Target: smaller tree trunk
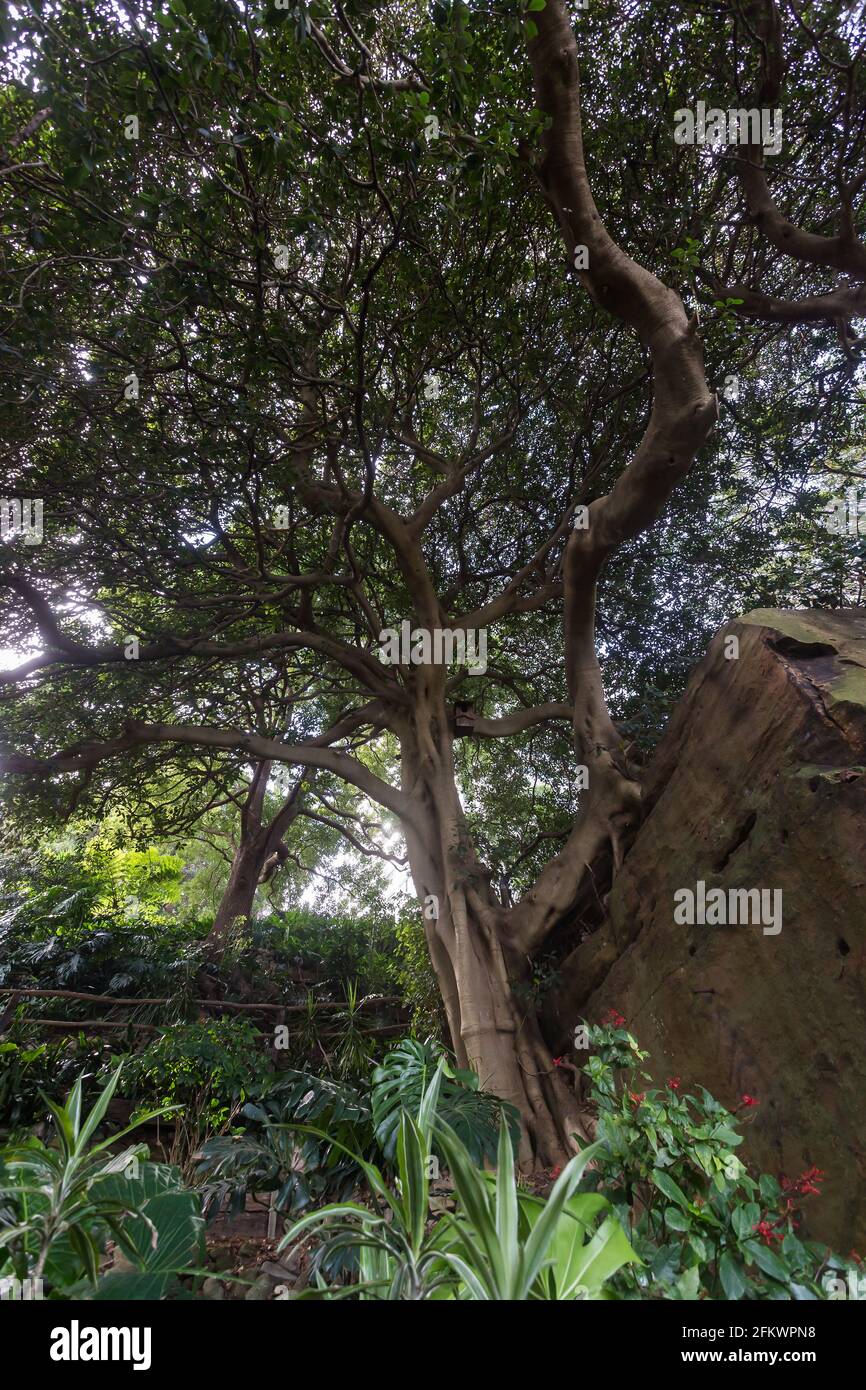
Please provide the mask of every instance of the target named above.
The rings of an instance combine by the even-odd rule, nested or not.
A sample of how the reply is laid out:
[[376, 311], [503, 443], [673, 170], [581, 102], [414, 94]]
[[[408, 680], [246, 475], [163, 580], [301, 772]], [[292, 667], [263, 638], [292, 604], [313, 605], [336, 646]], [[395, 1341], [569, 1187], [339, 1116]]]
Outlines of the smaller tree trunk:
[[234, 856], [227, 884], [222, 896], [208, 939], [209, 955], [213, 955], [215, 950], [222, 954], [232, 933], [235, 924], [246, 925], [250, 919], [258, 886], [269, 852], [267, 845], [259, 835], [246, 842], [241, 842]]
[[233, 859], [228, 881], [218, 908], [207, 942], [208, 959], [215, 963], [220, 960], [236, 927], [243, 927], [250, 921], [258, 885], [272, 878], [275, 858], [284, 859], [287, 854], [283, 845], [285, 835], [300, 811], [301, 776], [270, 823], [263, 824], [262, 812], [271, 763], [264, 761], [257, 765], [241, 815], [240, 840]]

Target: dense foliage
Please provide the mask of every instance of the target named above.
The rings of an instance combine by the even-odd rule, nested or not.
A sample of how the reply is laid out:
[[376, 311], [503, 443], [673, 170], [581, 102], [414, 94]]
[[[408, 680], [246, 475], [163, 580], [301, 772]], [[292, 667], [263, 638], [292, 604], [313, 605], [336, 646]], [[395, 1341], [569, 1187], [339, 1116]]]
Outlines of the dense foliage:
[[[864, 608], [866, 572], [861, 506], [866, 290], [866, 77], [861, 8], [844, 0], [285, 0], [17, 0], [0, 17], [0, 419], [7, 445], [0, 482], [0, 1132], [9, 1145], [0, 1169], [0, 1273], [45, 1280], [50, 1296], [186, 1297], [205, 1288], [204, 1227], [269, 1206], [315, 1297], [473, 1300], [820, 1299], [826, 1274], [855, 1268], [799, 1233], [800, 1201], [820, 1188], [820, 1173], [754, 1176], [740, 1159], [740, 1120], [706, 1092], [652, 1087], [639, 1046], [622, 1025], [591, 1029], [592, 1053], [581, 1074], [552, 1056], [541, 1007], [582, 944], [611, 962], [622, 952], [607, 907], [646, 813], [646, 765], [711, 635], [754, 607]], [[677, 117], [699, 105], [774, 112], [785, 123], [776, 151], [757, 138], [680, 142]], [[146, 1123], [154, 1161], [136, 1152], [132, 1178], [111, 1168], [128, 1123]], [[477, 637], [484, 654], [438, 649], [443, 634]], [[855, 525], [828, 529], [841, 504]], [[434, 1192], [433, 1160], [452, 1186]]]

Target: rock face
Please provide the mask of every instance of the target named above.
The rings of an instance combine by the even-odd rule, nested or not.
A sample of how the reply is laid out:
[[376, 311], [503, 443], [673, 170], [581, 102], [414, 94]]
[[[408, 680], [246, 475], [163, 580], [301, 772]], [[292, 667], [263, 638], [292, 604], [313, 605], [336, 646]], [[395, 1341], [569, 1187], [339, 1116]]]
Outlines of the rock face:
[[[745, 1092], [759, 1099], [741, 1154], [765, 1171], [793, 1176], [813, 1164], [826, 1171], [825, 1196], [813, 1199], [808, 1233], [846, 1252], [866, 1239], [866, 689], [866, 615], [855, 612], [758, 610], [735, 621], [715, 637], [706, 658], [695, 671], [654, 759], [646, 787], [647, 816], [611, 891], [607, 925], [576, 950], [562, 968], [564, 983], [549, 1003], [545, 1031], [561, 1043], [581, 1016], [596, 1020], [611, 1005], [621, 1011], [651, 1057], [657, 1078], [679, 1073], [686, 1084], [702, 1083], [732, 1109]], [[750, 924], [687, 924], [681, 891], [701, 881], [710, 890], [749, 889], [781, 890], [781, 931], [769, 918]]]

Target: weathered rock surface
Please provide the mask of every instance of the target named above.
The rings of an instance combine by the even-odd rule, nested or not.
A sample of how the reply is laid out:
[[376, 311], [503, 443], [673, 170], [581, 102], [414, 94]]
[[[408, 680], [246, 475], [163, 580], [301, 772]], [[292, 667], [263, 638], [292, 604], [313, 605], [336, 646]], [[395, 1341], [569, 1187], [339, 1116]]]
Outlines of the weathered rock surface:
[[[866, 615], [848, 612], [760, 610], [743, 616], [717, 635], [678, 707], [649, 771], [646, 793], [647, 816], [611, 891], [607, 926], [578, 947], [562, 968], [563, 984], [548, 1003], [547, 1036], [563, 1046], [581, 1016], [596, 1020], [608, 1006], [621, 1011], [651, 1057], [657, 1079], [679, 1073], [685, 1083], [702, 1083], [733, 1109], [745, 1092], [760, 1099], [741, 1154], [766, 1171], [793, 1176], [813, 1164], [826, 1171], [825, 1195], [812, 1201], [808, 1233], [846, 1251], [866, 1239], [866, 722]], [[676, 890], [695, 887], [700, 879], [710, 888], [782, 890], [782, 930], [766, 935], [762, 925], [678, 925], [674, 918]], [[726, 637], [739, 641], [739, 657], [726, 660]]]

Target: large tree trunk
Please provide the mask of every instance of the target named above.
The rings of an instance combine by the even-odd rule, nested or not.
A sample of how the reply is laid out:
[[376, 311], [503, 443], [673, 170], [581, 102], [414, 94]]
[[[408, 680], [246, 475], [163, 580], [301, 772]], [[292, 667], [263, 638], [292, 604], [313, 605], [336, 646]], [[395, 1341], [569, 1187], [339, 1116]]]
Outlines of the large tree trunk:
[[[442, 697], [442, 675], [428, 667], [418, 681], [427, 685], [416, 707], [414, 729], [402, 731], [403, 786], [410, 789], [420, 813], [405, 827], [411, 872], [418, 896], [425, 905], [425, 925], [430, 958], [441, 989], [454, 1051], [459, 1063], [477, 1071], [482, 1086], [518, 1108], [523, 1124], [519, 1162], [524, 1169], [559, 1163], [575, 1149], [573, 1134], [581, 1131], [575, 1095], [566, 1084], [542, 1038], [528, 990], [518, 992], [516, 986], [528, 982], [528, 960], [517, 947], [519, 914], [498, 904], [492, 891], [490, 871], [478, 862], [467, 829], [454, 778], [450, 721]], [[434, 716], [429, 699], [439, 695]]]

